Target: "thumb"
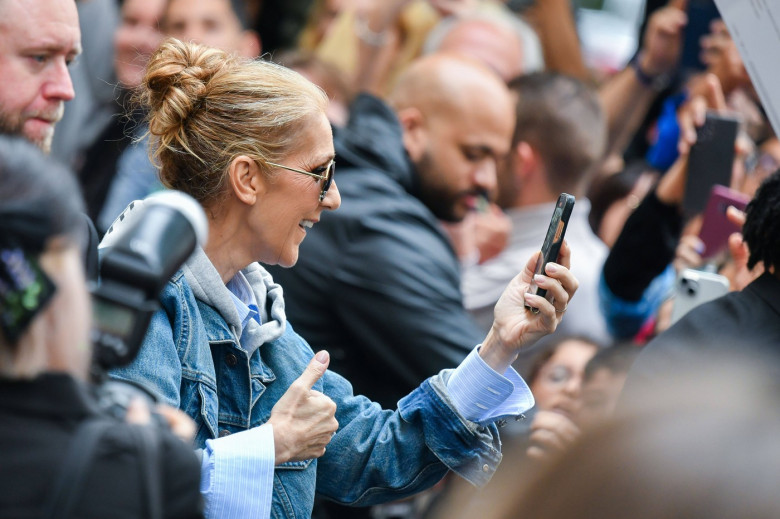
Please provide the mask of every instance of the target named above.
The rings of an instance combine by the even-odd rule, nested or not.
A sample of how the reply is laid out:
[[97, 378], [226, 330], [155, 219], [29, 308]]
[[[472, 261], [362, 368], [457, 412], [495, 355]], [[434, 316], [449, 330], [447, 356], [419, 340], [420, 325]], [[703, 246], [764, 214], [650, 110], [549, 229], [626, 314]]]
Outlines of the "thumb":
[[310, 390], [316, 382], [323, 376], [328, 367], [330, 358], [329, 353], [325, 350], [321, 350], [314, 356], [298, 380], [302, 382]]
[[529, 258], [527, 262], [523, 271], [523, 277], [527, 279], [533, 279], [536, 269], [540, 266], [542, 259], [542, 254], [541, 250], [538, 250]]

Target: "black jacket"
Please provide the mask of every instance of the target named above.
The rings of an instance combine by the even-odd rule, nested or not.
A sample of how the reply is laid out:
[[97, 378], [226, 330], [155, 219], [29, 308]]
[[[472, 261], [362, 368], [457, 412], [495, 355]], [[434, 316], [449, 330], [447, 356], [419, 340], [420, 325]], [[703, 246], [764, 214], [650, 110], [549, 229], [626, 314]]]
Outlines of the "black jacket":
[[[40, 518], [77, 426], [89, 417], [98, 413], [94, 400], [83, 385], [64, 374], [47, 374], [30, 381], [0, 380], [0, 515], [4, 518]], [[85, 485], [72, 515], [81, 519], [96, 518], [126, 519], [147, 517], [145, 493], [137, 448], [129, 425], [117, 422], [116, 426], [109, 429], [98, 444], [99, 451], [90, 468]], [[165, 518], [200, 518], [202, 506], [199, 491], [199, 464], [191, 449], [167, 431], [160, 429], [161, 439], [160, 450], [164, 455], [162, 476], [164, 512]]]
[[349, 124], [335, 135], [337, 172], [335, 179], [342, 197], [342, 207], [334, 212], [325, 212], [301, 245], [298, 263], [293, 269], [269, 268], [274, 277], [284, 288], [288, 319], [315, 350], [327, 348], [332, 356], [331, 367], [353, 383], [355, 390], [390, 408], [423, 380], [442, 369], [455, 367], [484, 337], [462, 306], [459, 264], [451, 245], [435, 216], [416, 196], [416, 174], [402, 143], [402, 129], [393, 111], [378, 99], [362, 94], [353, 104]]

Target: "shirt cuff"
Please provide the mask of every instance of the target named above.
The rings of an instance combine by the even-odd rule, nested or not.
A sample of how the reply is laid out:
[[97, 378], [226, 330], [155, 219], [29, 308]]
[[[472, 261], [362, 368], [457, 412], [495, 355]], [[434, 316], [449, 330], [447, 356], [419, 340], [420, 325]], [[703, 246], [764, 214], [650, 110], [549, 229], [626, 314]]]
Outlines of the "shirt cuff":
[[478, 353], [480, 345], [475, 348], [455, 370], [447, 381], [447, 389], [458, 412], [468, 420], [482, 424], [490, 423], [503, 418], [519, 415], [534, 406], [534, 399], [529, 387], [519, 374], [510, 366], [502, 376], [485, 363]]
[[206, 501], [205, 514], [206, 518], [248, 518], [267, 519], [270, 515], [275, 457], [275, 451], [272, 425], [265, 424], [259, 427], [220, 438], [206, 441], [201, 466], [201, 480], [200, 491]]

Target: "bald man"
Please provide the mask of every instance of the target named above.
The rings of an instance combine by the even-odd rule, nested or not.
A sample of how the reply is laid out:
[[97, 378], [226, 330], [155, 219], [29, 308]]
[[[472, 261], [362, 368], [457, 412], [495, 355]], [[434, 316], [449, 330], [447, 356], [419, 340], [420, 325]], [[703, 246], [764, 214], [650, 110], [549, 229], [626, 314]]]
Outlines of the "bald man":
[[388, 105], [364, 93], [355, 100], [348, 126], [335, 134], [339, 188], [343, 202], [340, 211], [325, 215], [302, 244], [298, 264], [292, 269], [268, 268], [284, 288], [288, 315], [295, 316], [294, 327], [311, 343], [331, 351], [333, 369], [349, 378], [357, 391], [390, 408], [423, 380], [442, 369], [455, 367], [483, 337], [462, 307], [458, 261], [438, 220], [458, 222], [478, 203], [482, 194], [495, 188], [497, 163], [507, 154], [514, 125], [513, 101], [501, 78], [481, 64], [446, 55], [430, 55], [412, 64], [400, 79]]
[[461, 55], [479, 61], [492, 69], [507, 82], [525, 72], [524, 45], [520, 35], [524, 27], [518, 27], [522, 22], [506, 19], [499, 13], [475, 13], [471, 15], [457, 18], [446, 18], [433, 28], [426, 41], [424, 50], [426, 54], [444, 52]]

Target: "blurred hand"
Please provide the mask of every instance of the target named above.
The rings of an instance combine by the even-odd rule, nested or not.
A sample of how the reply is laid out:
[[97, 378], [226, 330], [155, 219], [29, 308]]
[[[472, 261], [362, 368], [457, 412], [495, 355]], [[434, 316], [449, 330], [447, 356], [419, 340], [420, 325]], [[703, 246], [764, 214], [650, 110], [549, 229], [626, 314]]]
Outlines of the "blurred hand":
[[472, 231], [474, 235], [475, 246], [479, 252], [479, 263], [485, 262], [501, 253], [507, 246], [511, 229], [511, 221], [503, 211], [496, 204], [490, 204], [487, 211], [482, 213], [474, 213]]
[[719, 19], [713, 21], [710, 26], [710, 33], [701, 38], [701, 50], [700, 59], [707, 67], [707, 71], [718, 77], [725, 93], [729, 93], [735, 89], [750, 84], [750, 79], [736, 45], [730, 35], [724, 22]]
[[[561, 247], [557, 263], [547, 263], [545, 275], [539, 275], [534, 279], [534, 270], [542, 252], [538, 251], [530, 257], [522, 272], [512, 280], [502, 294], [495, 307], [493, 324], [480, 350], [480, 354], [488, 365], [500, 373], [517, 357], [519, 350], [534, 343], [542, 337], [555, 331], [565, 312], [571, 298], [578, 288], [578, 281], [569, 270], [571, 254], [568, 244], [564, 241]], [[553, 302], [537, 295], [526, 294], [533, 279], [541, 289], [546, 289]], [[535, 312], [525, 307], [525, 303], [539, 311]]]
[[[163, 404], [156, 404], [155, 411], [158, 415], [162, 416], [172, 433], [186, 443], [192, 443], [196, 430], [195, 424], [192, 419], [179, 409]], [[133, 398], [128, 406], [127, 412], [125, 418], [126, 423], [138, 425], [147, 425], [152, 422], [151, 415], [151, 411], [147, 402], [140, 398]]]
[[495, 204], [489, 204], [486, 212], [470, 211], [461, 222], [453, 223], [441, 221], [441, 225], [449, 237], [458, 257], [462, 262], [466, 261], [469, 265], [475, 262], [482, 263], [497, 256], [506, 248], [511, 230], [511, 221], [501, 209]]
[[536, 460], [544, 460], [553, 454], [559, 453], [564, 450], [580, 436], [580, 430], [571, 419], [554, 411], [544, 411], [540, 410], [536, 414], [531, 425], [530, 444], [526, 452], [529, 458]]
[[[729, 237], [728, 246], [732, 261], [723, 268], [720, 273], [729, 279], [731, 290], [741, 290], [761, 275], [764, 271], [763, 263], [759, 263], [752, 270], [748, 269], [747, 265], [749, 257], [749, 249], [744, 241], [741, 233], [734, 233]], [[727, 210], [727, 216], [730, 221], [741, 228], [745, 222], [745, 213], [734, 207], [730, 206]]]
[[329, 363], [329, 354], [324, 350], [317, 353], [302, 374], [288, 389], [273, 408], [268, 423], [272, 424], [275, 446], [275, 464], [278, 465], [287, 461], [297, 461], [321, 457], [325, 452], [325, 448], [339, 427], [335, 418], [336, 404], [328, 397], [322, 393], [311, 388], [324, 375]]
[[193, 442], [195, 436], [196, 430], [195, 422], [185, 413], [179, 409], [163, 404], [158, 404], [155, 408], [156, 412], [165, 419], [172, 433], [188, 444]]
[[683, 236], [677, 246], [673, 265], [678, 275], [683, 270], [687, 268], [700, 268], [703, 264], [703, 260], [701, 254], [704, 248], [704, 244], [700, 238], [694, 234], [689, 234]]
[[707, 111], [712, 110], [720, 112], [726, 110], [726, 104], [725, 97], [718, 78], [713, 74], [705, 74], [689, 84], [690, 99], [678, 109], [678, 121], [680, 128], [680, 140], [678, 144], [678, 149], [681, 155], [688, 155], [691, 146], [697, 141], [697, 129], [704, 125]]
[[682, 49], [683, 36], [684, 28], [688, 22], [685, 10], [687, 2], [686, 0], [671, 0], [666, 7], [657, 10], [652, 14], [648, 22], [643, 41], [639, 64], [641, 69], [648, 74], [655, 75], [672, 72], [676, 67], [679, 61]]

